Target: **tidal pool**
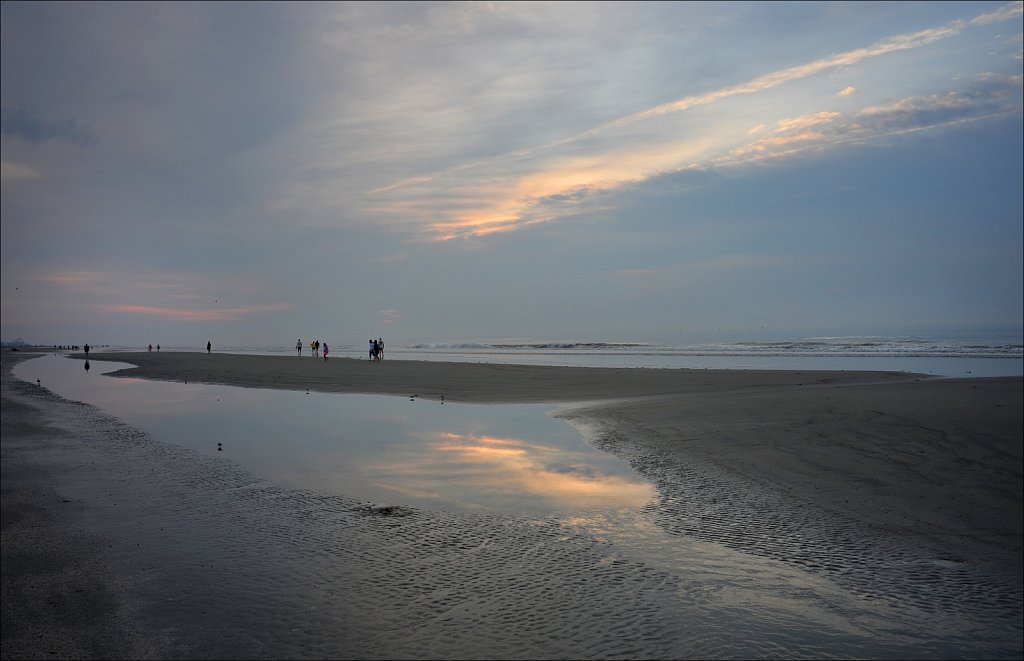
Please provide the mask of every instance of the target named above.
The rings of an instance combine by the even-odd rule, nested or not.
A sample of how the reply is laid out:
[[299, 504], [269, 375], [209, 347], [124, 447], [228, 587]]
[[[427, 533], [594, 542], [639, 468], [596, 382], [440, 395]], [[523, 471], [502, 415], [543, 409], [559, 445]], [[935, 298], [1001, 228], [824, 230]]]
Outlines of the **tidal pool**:
[[87, 370], [83, 361], [49, 355], [18, 364], [13, 371], [22, 381], [37, 382], [67, 399], [89, 403], [149, 433], [154, 439], [234, 461], [247, 470], [282, 486], [320, 491], [383, 504], [404, 505], [439, 510], [478, 510], [564, 517], [639, 508], [653, 499], [654, 489], [623, 461], [588, 444], [575, 427], [550, 416], [551, 406], [530, 404], [492, 405], [445, 403], [398, 396], [318, 393], [107, 377], [105, 373], [129, 367], [126, 363], [91, 361]]

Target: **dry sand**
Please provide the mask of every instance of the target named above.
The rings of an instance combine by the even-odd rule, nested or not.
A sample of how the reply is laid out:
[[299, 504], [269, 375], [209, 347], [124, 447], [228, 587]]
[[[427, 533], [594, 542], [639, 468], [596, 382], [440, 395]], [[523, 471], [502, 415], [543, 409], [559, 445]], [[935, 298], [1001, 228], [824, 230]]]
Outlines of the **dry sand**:
[[[576, 402], [558, 414], [580, 427], [595, 445], [626, 458], [659, 489], [651, 515], [659, 530], [683, 550], [720, 549], [688, 573], [631, 555], [554, 523], [396, 509], [379, 511], [355, 501], [275, 488], [217, 462], [160, 445], [89, 406], [67, 402], [9, 375], [13, 354], [3, 353], [3, 657], [75, 656], [140, 657], [586, 658], [769, 657], [1019, 657], [1022, 652], [1022, 378], [936, 379], [893, 373], [607, 369], [336, 359], [176, 353], [91, 355], [139, 366], [123, 374], [154, 379], [329, 392], [372, 392], [472, 402]], [[738, 589], [709, 566], [740, 559], [782, 585], [776, 601], [801, 605], [780, 641], [777, 609], [724, 595]]]

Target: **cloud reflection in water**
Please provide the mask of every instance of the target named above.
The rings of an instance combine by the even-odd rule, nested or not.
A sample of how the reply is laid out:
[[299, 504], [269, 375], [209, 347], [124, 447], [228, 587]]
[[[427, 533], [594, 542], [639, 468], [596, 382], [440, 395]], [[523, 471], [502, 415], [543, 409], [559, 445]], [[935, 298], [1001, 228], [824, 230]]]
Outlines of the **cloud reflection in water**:
[[651, 501], [655, 492], [625, 462], [588, 444], [575, 427], [550, 416], [545, 405], [413, 404], [403, 398], [375, 395], [313, 393], [107, 377], [102, 374], [128, 365], [95, 360], [91, 374], [84, 371], [77, 359], [37, 358], [15, 366], [15, 374], [31, 383], [39, 378], [59, 395], [93, 404], [152, 435], [153, 439], [229, 460], [263, 478], [289, 488], [311, 489], [380, 503], [439, 509], [526, 513], [536, 515], [601, 517], [601, 513], [641, 507]]
[[637, 508], [649, 502], [653, 495], [653, 487], [637, 478], [607, 473], [597, 467], [581, 453], [567, 448], [540, 444], [527, 440], [466, 433], [438, 432], [421, 445], [405, 447], [399, 458], [374, 468], [389, 477], [376, 482], [377, 486], [408, 495], [456, 503], [461, 507], [486, 507], [481, 498], [517, 501], [523, 509], [532, 509], [536, 506], [565, 510]]

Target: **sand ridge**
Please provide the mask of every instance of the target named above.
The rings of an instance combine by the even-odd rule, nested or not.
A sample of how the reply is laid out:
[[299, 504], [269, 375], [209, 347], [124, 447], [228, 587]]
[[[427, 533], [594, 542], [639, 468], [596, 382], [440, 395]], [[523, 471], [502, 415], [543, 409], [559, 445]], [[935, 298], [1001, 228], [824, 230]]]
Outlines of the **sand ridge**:
[[550, 402], [624, 398], [795, 385], [803, 386], [882, 382], [901, 382], [925, 377], [897, 372], [697, 370], [642, 368], [605, 368], [395, 360], [378, 363], [348, 358], [332, 358], [328, 362], [310, 357], [178, 352], [119, 352], [91, 355], [92, 359], [132, 363], [136, 367], [119, 371], [110, 375], [173, 381], [191, 381], [234, 386], [318, 391], [415, 395], [422, 398], [472, 402]]

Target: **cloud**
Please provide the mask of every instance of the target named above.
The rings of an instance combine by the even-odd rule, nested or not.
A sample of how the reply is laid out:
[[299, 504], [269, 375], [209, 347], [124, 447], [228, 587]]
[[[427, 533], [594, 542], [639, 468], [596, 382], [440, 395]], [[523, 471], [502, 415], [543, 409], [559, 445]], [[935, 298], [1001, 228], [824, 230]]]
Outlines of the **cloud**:
[[957, 110], [965, 108], [971, 105], [971, 100], [956, 92], [949, 92], [942, 95], [933, 95], [925, 97], [909, 97], [886, 105], [866, 107], [859, 112], [866, 116], [879, 116], [883, 115], [894, 116], [948, 110]]
[[22, 109], [12, 108], [3, 108], [0, 112], [0, 132], [6, 136], [16, 137], [32, 144], [36, 144], [52, 140], [62, 140], [79, 145], [87, 145], [95, 143], [95, 138], [91, 130], [73, 119], [54, 121], [35, 116]]
[[28, 166], [16, 163], [3, 161], [0, 165], [0, 180], [7, 181], [36, 178], [40, 176], [35, 170]]
[[88, 270], [66, 270], [28, 276], [30, 280], [50, 285], [73, 299], [95, 301], [100, 309], [120, 314], [184, 321], [236, 321], [259, 314], [277, 312], [293, 308], [290, 303], [247, 302], [242, 304], [224, 305], [224, 298], [218, 298], [206, 292], [228, 291], [232, 300], [257, 298], [260, 294], [249, 290], [235, 282], [218, 279], [214, 285], [201, 276], [190, 273], [136, 273]]
[[857, 89], [851, 86], [849, 86], [837, 93], [837, 96], [844, 97], [848, 97], [854, 95], [857, 91]]
[[380, 318], [380, 323], [385, 326], [388, 326], [393, 324], [400, 320], [403, 316], [400, 310], [392, 308], [377, 311]]
[[[664, 103], [534, 146], [521, 148], [408, 177], [369, 190], [367, 198], [381, 197], [366, 208], [384, 218], [401, 214], [402, 222], [416, 224], [439, 239], [468, 238], [515, 230], [578, 213], [593, 199], [613, 189], [683, 168], [735, 164], [827, 144], [839, 144], [857, 129], [849, 122], [841, 123], [838, 111], [824, 111], [779, 121], [775, 134], [758, 142], [736, 146], [741, 137], [733, 130], [716, 131], [702, 140], [666, 141], [664, 131], [679, 124], [668, 124], [671, 115], [739, 96], [766, 92], [792, 82], [890, 54], [927, 46], [958, 35], [969, 27], [1013, 18], [1021, 14], [1019, 3], [968, 21], [960, 20], [938, 27], [892, 36], [869, 45], [758, 76], [747, 81]], [[941, 124], [940, 117], [919, 117], [925, 124]], [[895, 108], [878, 107], [878, 115], [893, 116]], [[956, 111], [954, 92], [943, 109]], [[748, 136], [762, 131], [764, 122], [747, 131]], [[839, 122], [839, 126], [828, 130], [808, 130]], [[852, 96], [857, 90], [848, 86], [839, 95]], [[871, 130], [863, 130], [860, 139], [871, 138]]]
[[799, 131], [815, 125], [830, 122], [840, 116], [840, 112], [826, 111], [810, 114], [794, 118], [780, 120], [777, 124], [778, 131], [782, 132], [789, 131]]
[[[616, 151], [597, 152], [572, 158], [552, 159], [533, 167], [537, 169], [491, 185], [495, 192], [486, 192], [465, 210], [461, 210], [447, 221], [427, 223], [424, 228], [442, 240], [476, 237], [511, 231], [603, 208], [602, 195], [628, 184], [635, 184], [666, 172], [722, 166], [736, 166], [854, 143], [861, 143], [905, 132], [931, 129], [994, 117], [1020, 110], [1006, 94], [1020, 84], [1015, 77], [988, 76], [973, 90], [899, 99], [886, 104], [866, 107], [846, 118], [840, 112], [827, 110], [778, 120], [771, 133], [751, 142], [722, 150], [722, 146], [743, 136], [737, 133], [721, 136], [709, 133], [698, 141], [650, 146], [637, 142], [619, 147]], [[764, 124], [746, 132], [746, 136], [764, 133]]]
[[371, 192], [387, 191], [406, 184], [425, 183], [442, 176], [481, 166], [502, 159], [511, 157], [515, 158], [580, 141], [614, 129], [620, 129], [632, 124], [667, 114], [680, 112], [699, 106], [711, 104], [734, 96], [751, 94], [768, 90], [796, 80], [809, 77], [835, 68], [851, 66], [866, 59], [915, 48], [954, 36], [964, 29], [962, 22], [957, 22], [948, 27], [924, 30], [904, 35], [898, 35], [868, 47], [845, 52], [805, 64], [765, 74], [743, 83], [700, 94], [688, 96], [622, 117], [594, 128], [531, 148], [525, 148], [490, 158], [463, 164], [429, 174], [416, 176], [378, 188]]
[[31, 279], [41, 282], [52, 284], [63, 288], [75, 290], [80, 290], [91, 287], [96, 286], [109, 277], [108, 273], [97, 271], [62, 271], [54, 273], [32, 277]]
[[866, 107], [857, 114], [857, 127], [866, 132], [873, 131], [880, 132], [895, 129], [917, 129], [942, 126], [1000, 116], [1010, 112], [1019, 112], [1020, 108], [1005, 92], [1006, 88], [993, 88], [965, 93], [952, 91], [941, 94], [908, 97], [885, 104]]
[[480, 204], [459, 211], [449, 220], [427, 224], [425, 228], [440, 239], [466, 238], [511, 231], [602, 208], [601, 194], [628, 184], [637, 183], [657, 173], [676, 170], [680, 162], [687, 162], [706, 152], [715, 138], [710, 133], [691, 140], [677, 141], [662, 141], [656, 144], [636, 144], [614, 147], [584, 155], [553, 158], [521, 173], [499, 178], [487, 184], [489, 193], [480, 200]]
[[819, 131], [807, 131], [800, 132], [763, 138], [757, 141], [732, 150], [731, 155], [734, 159], [749, 160], [754, 156], [769, 154], [778, 155], [782, 149], [794, 144], [822, 141], [827, 135]]
[[771, 158], [785, 157], [810, 150], [828, 149], [852, 143], [859, 144], [891, 136], [961, 124], [1020, 112], [1008, 92], [1015, 84], [1014, 77], [986, 76], [977, 90], [966, 92], [951, 91], [934, 95], [905, 97], [885, 104], [866, 106], [846, 119], [836, 112], [822, 112], [779, 122], [773, 135], [767, 136], [730, 150], [727, 155], [714, 161], [716, 165], [731, 166], [742, 165]]
[[968, 23], [973, 26], [982, 26], [1014, 19], [1024, 15], [1024, 2], [1016, 1], [1003, 6], [992, 12], [981, 15], [971, 19]]
[[178, 321], [235, 321], [258, 314], [285, 310], [290, 308], [291, 304], [273, 304], [231, 308], [206, 309], [194, 308], [176, 308], [153, 306], [118, 304], [108, 304], [100, 306], [104, 310], [116, 313], [140, 316], [153, 316]]
[[855, 65], [864, 60], [923, 46], [957, 35], [962, 31], [963, 26], [955, 22], [949, 26], [943, 28], [929, 29], [903, 35], [898, 35], [865, 48], [857, 49], [813, 61], [809, 63], [769, 73], [746, 82], [703, 94], [690, 96], [621, 118], [601, 128], [617, 127], [654, 117], [661, 114], [678, 112], [738, 95], [745, 95], [768, 90], [796, 80], [809, 77], [833, 69]]
[[971, 93], [975, 98], [989, 97], [993, 100], [1003, 101], [1009, 104], [1020, 103], [1022, 90], [1024, 92], [1024, 77], [1020, 74], [1010, 74], [999, 72], [983, 72], [975, 75], [972, 82]]

